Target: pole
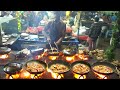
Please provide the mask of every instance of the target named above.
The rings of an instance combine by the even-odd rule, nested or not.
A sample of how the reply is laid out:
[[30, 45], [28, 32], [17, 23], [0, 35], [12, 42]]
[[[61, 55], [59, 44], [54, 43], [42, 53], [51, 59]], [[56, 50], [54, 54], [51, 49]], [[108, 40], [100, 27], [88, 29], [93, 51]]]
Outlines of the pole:
[[[80, 31], [81, 21], [81, 16], [80, 18], [81, 14], [81, 11], [79, 11], [78, 14], [78, 30], [77, 37], [79, 37], [79, 31], [80, 33], [79, 29]], [[78, 50], [78, 43], [77, 45], [77, 52]]]
[[2, 45], [2, 25], [0, 23], [0, 45]]

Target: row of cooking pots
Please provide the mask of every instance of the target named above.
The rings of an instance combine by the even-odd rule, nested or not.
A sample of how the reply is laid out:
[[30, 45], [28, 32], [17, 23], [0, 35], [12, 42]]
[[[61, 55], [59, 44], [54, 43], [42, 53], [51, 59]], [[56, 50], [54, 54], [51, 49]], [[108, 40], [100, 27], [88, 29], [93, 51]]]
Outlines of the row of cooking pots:
[[[11, 74], [15, 74], [19, 72], [21, 72], [19, 71], [23, 68], [29, 72], [29, 73], [34, 74], [38, 74], [42, 73], [48, 68], [49, 69], [52, 65], [59, 64], [60, 64], [65, 66], [69, 69], [64, 72], [59, 72], [61, 73], [57, 72], [60, 74], [66, 73], [67, 72], [71, 70], [75, 73], [78, 74], [86, 74], [90, 72], [92, 70], [98, 73], [103, 74], [108, 74], [106, 75], [111, 74], [115, 72], [115, 66], [112, 64], [108, 62], [97, 62], [92, 65], [91, 66], [88, 62], [84, 61], [76, 61], [71, 64], [68, 63], [68, 62], [61, 60], [57, 60], [49, 62], [48, 64], [43, 61], [35, 60], [32, 60], [28, 61], [24, 64], [26, 65], [23, 65], [19, 63], [13, 62], [14, 63], [9, 63], [5, 65], [3, 70], [4, 70], [5, 73], [9, 74], [13, 75]], [[44, 70], [42, 71], [38, 71], [34, 72], [30, 70], [27, 69], [27, 64], [30, 63], [37, 63], [43, 66], [44, 68]], [[107, 66], [112, 69], [113, 72], [109, 73], [102, 73], [94, 70], [93, 67], [97, 66], [98, 65], [102, 65]], [[80, 73], [81, 72], [78, 73], [73, 71], [73, 67], [76, 65], [78, 64], [82, 64], [90, 68], [89, 69], [88, 71], [83, 73], [84, 72]]]

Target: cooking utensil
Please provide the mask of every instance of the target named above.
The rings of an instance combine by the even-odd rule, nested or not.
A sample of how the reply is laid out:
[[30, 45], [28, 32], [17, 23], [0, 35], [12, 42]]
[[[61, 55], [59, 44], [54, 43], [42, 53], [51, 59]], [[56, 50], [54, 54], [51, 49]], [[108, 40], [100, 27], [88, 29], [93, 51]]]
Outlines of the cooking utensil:
[[15, 37], [19, 36], [18, 35], [17, 33], [14, 33], [10, 36]]
[[58, 56], [59, 54], [58, 47], [56, 43], [54, 41], [54, 43], [56, 47], [57, 48], [52, 47], [52, 46], [49, 41], [49, 44], [51, 48], [52, 49], [48, 50], [48, 55], [51, 56]]
[[74, 56], [76, 53], [76, 51], [72, 49], [72, 50], [68, 48], [67, 50], [67, 48], [62, 51], [65, 57], [66, 56]]
[[53, 53], [53, 49], [51, 44], [49, 43], [51, 42], [48, 42], [52, 51]]
[[7, 54], [12, 50], [10, 48], [3, 46], [4, 47], [0, 47], [0, 54]]
[[[24, 66], [25, 70], [26, 70], [30, 73], [33, 74], [40, 74], [44, 72], [47, 67], [47, 64], [45, 62], [37, 60], [31, 60], [27, 62], [26, 62]], [[29, 63], [34, 63], [35, 62], [42, 65], [44, 67], [44, 71], [40, 71], [42, 72], [39, 71], [37, 72], [33, 72], [29, 70], [27, 70], [27, 65]]]
[[54, 42], [55, 45], [57, 49], [57, 52], [59, 52], [58, 49], [58, 47], [56, 43]]
[[72, 36], [65, 36], [64, 41], [69, 41], [70, 40]]
[[56, 61], [52, 61], [48, 63], [48, 68], [50, 69], [51, 66], [55, 64], [62, 64], [66, 66], [67, 68], [68, 66], [68, 71], [64, 72], [60, 72], [59, 74], [62, 74], [67, 72], [70, 71], [70, 64], [68, 62], [61, 60], [54, 60]]
[[84, 73], [80, 73], [72, 71], [74, 72], [74, 73], [82, 75], [84, 74], [88, 74], [91, 70], [91, 67], [89, 63], [84, 61], [76, 61], [72, 63], [71, 66], [71, 71], [73, 67], [77, 64], [83, 64], [89, 67], [89, 71]]
[[39, 49], [30, 50], [31, 54], [36, 55], [42, 54], [44, 52], [44, 48], [37, 48]]
[[[97, 61], [99, 62], [94, 63], [92, 66], [92, 70], [100, 74], [104, 74], [108, 75], [114, 73], [116, 69], [116, 67], [112, 64], [108, 62], [102, 61], [104, 62]], [[102, 73], [93, 69], [94, 66], [98, 66], [96, 65], [103, 65], [111, 68], [113, 71], [112, 73]]]
[[13, 63], [9, 63], [5, 65], [3, 69], [5, 73], [9, 74], [13, 75], [11, 74], [15, 74], [19, 72], [20, 72], [20, 71], [22, 68], [22, 64], [14, 62]]

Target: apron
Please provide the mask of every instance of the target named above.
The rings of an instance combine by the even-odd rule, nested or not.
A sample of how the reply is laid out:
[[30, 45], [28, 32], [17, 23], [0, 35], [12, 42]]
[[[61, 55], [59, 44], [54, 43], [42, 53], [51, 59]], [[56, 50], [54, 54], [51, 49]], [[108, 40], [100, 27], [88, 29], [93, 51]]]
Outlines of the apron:
[[[58, 31], [55, 24], [57, 23], [53, 22], [50, 28], [50, 30], [49, 35], [51, 39], [51, 43], [50, 41], [52, 47], [55, 47], [56, 49], [56, 44], [55, 46], [54, 42], [57, 42], [61, 36], [61, 32], [60, 34], [59, 29]], [[50, 45], [48, 44], [45, 46], [48, 48], [50, 48]], [[60, 49], [60, 46], [57, 47]]]
[[61, 36], [60, 35], [59, 29], [58, 31], [55, 24], [55, 22], [53, 22], [53, 25], [52, 23], [50, 33], [51, 43], [54, 44], [54, 42], [58, 41]]

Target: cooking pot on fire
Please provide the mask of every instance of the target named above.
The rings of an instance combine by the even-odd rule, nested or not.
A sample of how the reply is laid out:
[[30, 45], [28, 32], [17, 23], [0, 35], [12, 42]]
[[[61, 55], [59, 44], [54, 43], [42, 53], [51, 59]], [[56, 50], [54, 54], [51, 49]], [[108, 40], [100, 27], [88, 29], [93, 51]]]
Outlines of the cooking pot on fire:
[[32, 74], [39, 74], [43, 73], [46, 69], [47, 68], [47, 64], [45, 62], [37, 60], [29, 60], [31, 61], [27, 61], [24, 66], [25, 70]]
[[9, 63], [5, 65], [3, 69], [5, 73], [10, 74], [16, 74], [18, 71], [19, 73], [22, 68], [22, 64], [14, 62], [13, 63]]
[[[52, 61], [48, 63], [48, 69], [50, 69], [53, 73], [59, 73], [59, 74], [62, 74], [67, 72], [70, 71], [70, 64], [67, 62], [62, 60], [55, 60], [55, 61]], [[57, 72], [52, 69], [55, 69], [58, 70]], [[64, 67], [61, 66], [59, 65], [63, 65]], [[65, 68], [68, 68], [64, 71]], [[59, 70], [63, 70], [63, 71], [59, 71]], [[54, 66], [53, 65], [54, 65]], [[52, 67], [53, 67], [53, 68]]]
[[91, 71], [91, 67], [89, 63], [84, 61], [76, 61], [71, 64], [71, 68], [72, 72], [78, 74], [82, 75], [87, 74]]
[[[98, 73], [101, 74], [106, 74], [107, 75], [112, 74], [116, 71], [116, 67], [112, 64], [106, 61], [99, 61], [97, 62], [92, 65], [92, 69], [93, 71]], [[109, 71], [111, 72], [106, 72]], [[96, 68], [95, 69], [95, 67], [96, 67]]]
[[66, 56], [74, 56], [76, 54], [76, 50], [74, 49], [68, 48], [64, 48], [66, 49], [62, 49], [64, 50], [62, 51], [65, 57]]

